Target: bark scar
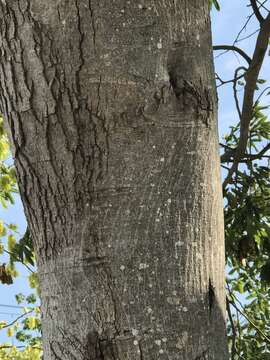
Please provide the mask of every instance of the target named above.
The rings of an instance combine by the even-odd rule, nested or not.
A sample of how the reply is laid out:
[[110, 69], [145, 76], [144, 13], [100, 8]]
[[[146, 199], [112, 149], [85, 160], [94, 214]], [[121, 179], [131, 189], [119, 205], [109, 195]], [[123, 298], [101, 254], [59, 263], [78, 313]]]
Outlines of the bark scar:
[[182, 78], [177, 75], [177, 72], [171, 70], [168, 72], [170, 84], [176, 97], [178, 101], [182, 103], [183, 110], [189, 108], [195, 110], [197, 118], [202, 120], [204, 124], [208, 127], [209, 125], [209, 119], [213, 110], [213, 103], [212, 105], [210, 90], [203, 85], [201, 78], [199, 84], [195, 84], [195, 83]]

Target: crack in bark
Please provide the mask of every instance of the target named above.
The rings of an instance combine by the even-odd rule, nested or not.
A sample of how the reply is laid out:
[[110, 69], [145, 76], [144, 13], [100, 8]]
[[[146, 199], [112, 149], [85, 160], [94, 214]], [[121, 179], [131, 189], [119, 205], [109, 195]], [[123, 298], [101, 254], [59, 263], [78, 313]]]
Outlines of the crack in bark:
[[213, 309], [215, 302], [215, 289], [212, 284], [210, 277], [209, 279], [209, 283], [208, 296], [209, 306], [209, 310], [210, 316]]
[[93, 40], [94, 50], [96, 53], [96, 27], [95, 22], [94, 11], [92, 5], [92, 0], [88, 0], [88, 6], [90, 14], [91, 19], [91, 23], [93, 32], [93, 37], [92, 35]]
[[75, 0], [75, 5], [77, 13], [78, 30], [79, 34], [79, 40], [78, 45], [79, 53], [80, 63], [77, 70], [75, 74], [76, 80], [76, 84], [77, 90], [80, 94], [80, 81], [79, 76], [80, 78], [80, 73], [85, 63], [83, 52], [83, 43], [85, 35], [82, 31], [81, 17], [80, 12], [78, 1], [79, 0]]

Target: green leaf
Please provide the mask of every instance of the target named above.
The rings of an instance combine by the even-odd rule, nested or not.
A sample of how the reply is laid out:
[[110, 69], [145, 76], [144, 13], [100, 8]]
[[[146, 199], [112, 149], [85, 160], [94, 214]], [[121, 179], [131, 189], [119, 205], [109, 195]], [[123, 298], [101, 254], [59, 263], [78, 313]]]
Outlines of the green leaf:
[[216, 9], [216, 10], [220, 11], [220, 6], [217, 0], [210, 0], [210, 7], [211, 9], [213, 4], [214, 6]]

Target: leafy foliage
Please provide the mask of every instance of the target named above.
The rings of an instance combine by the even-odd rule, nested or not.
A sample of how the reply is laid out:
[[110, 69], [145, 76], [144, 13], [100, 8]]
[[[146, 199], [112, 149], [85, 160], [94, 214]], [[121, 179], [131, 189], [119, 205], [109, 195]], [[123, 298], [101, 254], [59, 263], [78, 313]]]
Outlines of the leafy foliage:
[[[18, 304], [22, 305], [22, 314], [14, 321], [8, 324], [5, 320], [0, 321], [0, 331], [6, 331], [6, 335], [13, 340], [12, 343], [8, 342], [0, 345], [0, 360], [38, 360], [42, 357], [41, 340], [41, 334], [40, 311], [37, 296], [34, 292], [29, 295], [17, 294], [16, 299]], [[6, 224], [0, 219], [0, 255], [8, 257], [8, 263], [0, 263], [0, 281], [5, 286], [9, 285], [13, 283], [13, 279], [19, 275], [15, 264], [19, 262], [26, 266], [29, 272], [28, 278], [30, 286], [38, 294], [38, 288], [37, 275], [35, 271], [35, 259], [32, 241], [28, 229], [23, 237], [17, 232], [17, 227], [14, 223]], [[16, 179], [15, 171], [13, 166], [7, 166], [9, 155], [9, 146], [7, 137], [4, 131], [2, 118], [0, 118], [0, 202], [3, 208], [7, 208], [8, 204], [14, 204], [13, 194], [17, 192]], [[23, 345], [13, 346], [12, 344], [14, 340]]]
[[[269, 324], [270, 316], [270, 211], [269, 203], [270, 195], [270, 170], [268, 164], [269, 158], [265, 150], [270, 137], [270, 124], [263, 112], [268, 107], [262, 107], [257, 102], [254, 106], [253, 118], [250, 125], [250, 132], [247, 153], [233, 179], [232, 183], [224, 190], [225, 204], [225, 221], [226, 255], [229, 272], [227, 279], [228, 304], [227, 309], [229, 314], [228, 331], [229, 345], [232, 359], [270, 359], [270, 328]], [[240, 123], [231, 129], [230, 135], [225, 136], [225, 147], [235, 149], [238, 143]]]
[[210, 7], [211, 9], [214, 4], [214, 6], [216, 9], [216, 10], [220, 11], [220, 6], [218, 1], [216, 0], [210, 0]]

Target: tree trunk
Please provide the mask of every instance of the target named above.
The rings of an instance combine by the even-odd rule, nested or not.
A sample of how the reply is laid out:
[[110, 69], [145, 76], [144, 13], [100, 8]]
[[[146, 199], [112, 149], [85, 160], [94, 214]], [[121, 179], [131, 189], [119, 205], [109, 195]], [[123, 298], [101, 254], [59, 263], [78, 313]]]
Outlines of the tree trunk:
[[228, 359], [226, 346], [224, 292], [224, 250], [221, 189], [216, 124], [216, 94], [214, 85], [208, 0], [45, 0], [2, 0], [0, 4], [1, 28], [0, 100], [1, 110], [8, 122], [21, 195], [37, 254], [42, 303], [44, 359], [137, 360], [167, 359], [174, 360]]

